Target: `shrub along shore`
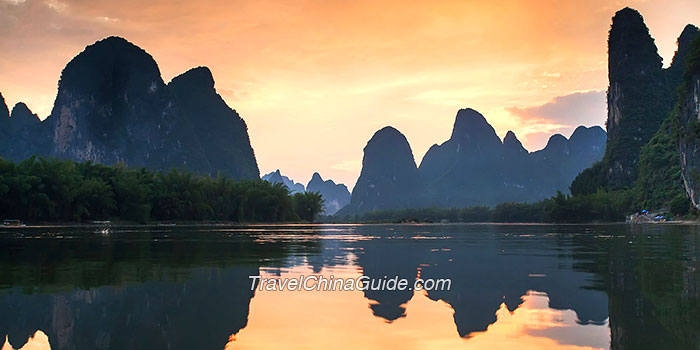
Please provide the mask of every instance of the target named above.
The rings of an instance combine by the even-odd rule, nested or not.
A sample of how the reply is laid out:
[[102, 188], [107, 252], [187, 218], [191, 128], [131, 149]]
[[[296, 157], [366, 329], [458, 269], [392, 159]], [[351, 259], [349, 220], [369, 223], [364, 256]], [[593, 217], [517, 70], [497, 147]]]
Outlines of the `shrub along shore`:
[[[560, 193], [553, 197], [534, 203], [502, 203], [492, 207], [476, 206], [461, 208], [425, 208], [384, 210], [340, 217], [328, 216], [319, 217], [324, 201], [319, 193], [297, 193], [292, 196], [286, 186], [257, 179], [235, 181], [225, 177], [200, 176], [177, 170], [162, 172], [128, 168], [122, 165], [106, 166], [89, 162], [79, 163], [67, 160], [33, 157], [19, 163], [0, 160], [0, 219], [17, 219], [27, 222], [59, 223], [110, 220], [125, 222], [147, 223], [156, 221], [199, 222], [234, 222], [241, 223], [312, 222], [318, 219], [323, 222], [359, 223], [378, 222], [433, 222], [562, 223], [623, 222], [626, 216], [642, 209], [646, 201], [639, 200], [642, 196], [635, 188], [612, 191], [599, 190], [594, 193], [571, 196]], [[680, 197], [661, 212], [675, 219], [696, 219], [697, 213], [685, 197]]]
[[[615, 191], [605, 191], [601, 189], [592, 194], [571, 196], [559, 192], [556, 196], [533, 203], [502, 203], [492, 207], [484, 206], [474, 206], [463, 208], [422, 208], [387, 210], [377, 211], [343, 217], [324, 217], [323, 220], [329, 222], [359, 222], [363, 223], [382, 222], [483, 222], [506, 223], [577, 223], [608, 222], [624, 222], [627, 215], [643, 210], [643, 202], [637, 200], [638, 196], [634, 189], [626, 189]], [[698, 215], [697, 211], [691, 208], [689, 201], [684, 196], [671, 202], [669, 208], [658, 211], [668, 218], [695, 220]]]
[[97, 220], [114, 220], [144, 223], [155, 221], [202, 221], [257, 222], [312, 222], [322, 210], [323, 201], [319, 193], [307, 193], [290, 195], [289, 191], [283, 184], [274, 184], [259, 179], [235, 181], [225, 177], [200, 176], [176, 170], [164, 172], [128, 168], [122, 165], [108, 166], [88, 162], [80, 163], [64, 160], [33, 157], [16, 164], [0, 158], [0, 219], [18, 219], [28, 222], [79, 222]]

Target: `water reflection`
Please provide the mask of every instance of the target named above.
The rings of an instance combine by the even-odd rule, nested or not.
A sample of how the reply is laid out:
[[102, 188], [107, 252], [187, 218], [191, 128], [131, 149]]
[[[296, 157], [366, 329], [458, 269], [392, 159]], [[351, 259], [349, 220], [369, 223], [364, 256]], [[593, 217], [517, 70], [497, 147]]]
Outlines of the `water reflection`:
[[[24, 345], [16, 350], [50, 350], [50, 346], [48, 337], [46, 334], [39, 330], [33, 336], [29, 337]], [[15, 350], [15, 348], [9, 342], [7, 336], [1, 350]]]
[[[693, 226], [634, 226], [422, 225], [369, 225], [353, 226], [154, 227], [113, 227], [109, 235], [99, 235], [89, 228], [0, 229], [0, 333], [9, 335], [3, 350], [48, 337], [52, 349], [118, 349], [327, 348], [515, 348], [608, 348], [619, 349], [700, 348], [700, 272], [698, 264], [700, 237]], [[450, 291], [432, 291], [274, 292], [250, 290], [250, 275], [292, 276], [314, 274], [354, 277], [447, 278], [453, 280]]]
[[[360, 291], [351, 292], [297, 291], [263, 291], [257, 292], [251, 303], [251, 313], [248, 326], [232, 336], [225, 349], [273, 349], [301, 347], [312, 349], [370, 349], [374, 348], [425, 349], [436, 348], [511, 349], [517, 346], [526, 349], [603, 349], [609, 346], [609, 329], [605, 321], [600, 325], [583, 325], [578, 322], [576, 314], [570, 310], [555, 310], [548, 307], [548, 297], [543, 293], [529, 291], [524, 295], [518, 307], [510, 312], [503, 302], [495, 312], [494, 322], [481, 332], [471, 334], [469, 340], [456, 336], [452, 319], [453, 309], [444, 302], [431, 300], [425, 292], [410, 292], [409, 301], [400, 308], [406, 311], [405, 317], [389, 321], [382, 316], [373, 318], [368, 316], [368, 312], [376, 313], [373, 301]], [[281, 271], [279, 276], [294, 278], [311, 273], [310, 268], [297, 267]], [[346, 278], [360, 276], [359, 272], [349, 270], [330, 269], [321, 271], [326, 275]], [[263, 273], [263, 277], [278, 276], [274, 273]]]

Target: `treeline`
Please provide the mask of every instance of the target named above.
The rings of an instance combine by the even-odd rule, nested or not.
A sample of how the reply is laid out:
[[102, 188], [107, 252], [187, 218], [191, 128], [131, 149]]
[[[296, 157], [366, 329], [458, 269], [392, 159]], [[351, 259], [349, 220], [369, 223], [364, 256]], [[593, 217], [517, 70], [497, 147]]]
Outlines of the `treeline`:
[[114, 219], [138, 222], [186, 220], [207, 221], [264, 222], [313, 221], [322, 210], [323, 200], [319, 193], [290, 194], [286, 186], [261, 180], [234, 181], [225, 177], [198, 176], [183, 171], [156, 172], [143, 169], [131, 169], [121, 165], [107, 166], [89, 162], [81, 163], [65, 160], [32, 157], [17, 164], [0, 159], [0, 219], [20, 219], [26, 221], [66, 221], [109, 220]]
[[[493, 207], [481, 206], [475, 206], [463, 208], [427, 208], [388, 210], [378, 211], [338, 218], [329, 218], [334, 221], [351, 222], [438, 222], [445, 220], [452, 222], [486, 222], [509, 223], [573, 223], [596, 222], [617, 222], [624, 221], [626, 215], [641, 209], [632, 191], [627, 190], [613, 191], [606, 191], [600, 190], [592, 194], [572, 196], [566, 195], [559, 192], [556, 196], [534, 203], [502, 203]], [[671, 209], [680, 210], [675, 212], [669, 210], [670, 215], [685, 215], [690, 207], [684, 202]]]

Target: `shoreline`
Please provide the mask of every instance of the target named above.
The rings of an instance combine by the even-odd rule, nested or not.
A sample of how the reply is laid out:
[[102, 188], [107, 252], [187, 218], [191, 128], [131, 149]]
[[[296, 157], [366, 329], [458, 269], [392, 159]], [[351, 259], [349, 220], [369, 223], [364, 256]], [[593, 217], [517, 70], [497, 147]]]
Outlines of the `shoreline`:
[[577, 223], [550, 223], [528, 222], [475, 222], [423, 223], [375, 222], [281, 222], [250, 222], [246, 223], [236, 222], [175, 222], [169, 223], [155, 222], [149, 223], [123, 222], [119, 221], [113, 222], [88, 223], [82, 222], [68, 222], [52, 223], [48, 222], [27, 224], [21, 226], [7, 225], [0, 225], [0, 228], [11, 229], [59, 228], [82, 227], [88, 228], [93, 227], [156, 227], [160, 228], [177, 227], [196, 227], [213, 226], [222, 227], [289, 226], [360, 226], [385, 226], [389, 225], [394, 226], [469, 226], [473, 225], [486, 226], [606, 226], [613, 225], [640, 226], [663, 225], [700, 225], [700, 221], [696, 220], [680, 220], [678, 221], [629, 223], [623, 222], [599, 222]]

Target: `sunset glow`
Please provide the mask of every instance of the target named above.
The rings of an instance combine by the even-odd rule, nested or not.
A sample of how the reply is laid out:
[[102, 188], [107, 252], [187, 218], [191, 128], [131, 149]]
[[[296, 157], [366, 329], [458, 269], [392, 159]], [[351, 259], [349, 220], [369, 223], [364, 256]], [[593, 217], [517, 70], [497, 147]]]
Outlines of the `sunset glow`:
[[622, 1], [548, 0], [488, 2], [478, 1], [311, 1], [230, 1], [214, 0], [179, 2], [174, 6], [171, 1], [0, 0], [0, 72], [0, 90], [10, 106], [22, 100], [43, 119], [51, 112], [61, 68], [87, 45], [112, 34], [122, 36], [148, 51], [158, 63], [165, 81], [195, 66], [208, 65], [215, 76], [217, 92], [246, 120], [261, 174], [280, 168], [284, 174], [305, 185], [314, 171], [352, 187], [360, 171], [363, 147], [376, 130], [390, 124], [405, 134], [411, 144], [417, 164], [431, 145], [448, 139], [457, 109], [469, 106], [483, 113], [501, 137], [512, 129], [530, 151], [542, 148], [552, 133], [561, 133], [568, 137], [577, 125], [602, 125], [606, 119], [604, 91], [607, 87], [607, 33], [613, 13], [626, 5], [641, 12], [667, 66], [670, 62], [678, 35], [687, 23], [700, 24], [700, 4], [697, 0], [655, 1]]

